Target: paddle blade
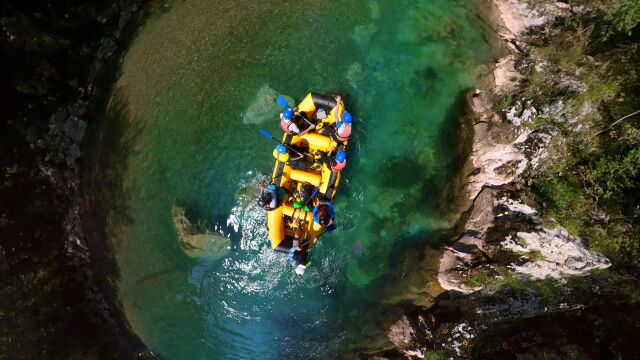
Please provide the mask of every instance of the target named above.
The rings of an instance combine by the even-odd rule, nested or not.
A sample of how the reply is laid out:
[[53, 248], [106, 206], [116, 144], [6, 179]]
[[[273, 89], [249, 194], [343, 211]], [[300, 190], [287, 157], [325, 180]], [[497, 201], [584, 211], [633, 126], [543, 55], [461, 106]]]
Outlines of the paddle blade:
[[284, 108], [288, 106], [287, 102], [283, 96], [279, 95], [276, 100], [277, 100], [278, 105]]
[[336, 225], [332, 223], [333, 224], [328, 225], [326, 228], [326, 232], [332, 232], [336, 230], [337, 228], [337, 226]]
[[260, 133], [266, 138], [268, 139], [272, 139], [272, 136], [264, 130], [263, 129], [259, 129]]

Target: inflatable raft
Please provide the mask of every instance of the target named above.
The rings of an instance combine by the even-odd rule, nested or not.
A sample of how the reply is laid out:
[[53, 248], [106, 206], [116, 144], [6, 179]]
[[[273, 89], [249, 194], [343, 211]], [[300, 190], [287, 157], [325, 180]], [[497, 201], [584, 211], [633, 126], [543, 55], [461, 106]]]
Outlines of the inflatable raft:
[[281, 142], [288, 147], [299, 151], [305, 155], [304, 161], [313, 165], [303, 170], [299, 169], [289, 161], [290, 154], [281, 154], [274, 150], [275, 163], [272, 175], [272, 184], [276, 185], [280, 191], [279, 206], [275, 209], [267, 212], [267, 226], [272, 249], [281, 252], [289, 252], [293, 244], [294, 236], [298, 226], [305, 226], [299, 233], [305, 235], [298, 240], [308, 250], [316, 243], [312, 240], [317, 238], [325, 232], [325, 227], [315, 222], [312, 213], [314, 205], [320, 201], [333, 201], [341, 178], [341, 172], [332, 172], [325, 159], [329, 149], [346, 150], [347, 140], [341, 144], [336, 143], [331, 137], [322, 134], [323, 130], [334, 124], [338, 111], [338, 118], [346, 111], [343, 102], [336, 104], [335, 98], [321, 94], [309, 93], [298, 106], [294, 116], [303, 117], [297, 119], [301, 122], [313, 123], [316, 127], [313, 131], [301, 136], [294, 134], [284, 134]]

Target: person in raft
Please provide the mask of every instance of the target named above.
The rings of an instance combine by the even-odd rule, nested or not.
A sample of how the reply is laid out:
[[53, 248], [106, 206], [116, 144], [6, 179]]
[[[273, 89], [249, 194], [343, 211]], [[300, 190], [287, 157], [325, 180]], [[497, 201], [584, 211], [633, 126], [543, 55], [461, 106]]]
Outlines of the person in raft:
[[[306, 248], [301, 247], [300, 241], [304, 240], [306, 233], [304, 229], [306, 222], [304, 221], [300, 221], [295, 231], [294, 236], [293, 244], [289, 252], [289, 256], [290, 264], [295, 267], [294, 271], [299, 275], [303, 275], [308, 265], [309, 265], [310, 257]], [[318, 239], [314, 239], [315, 242]]]
[[335, 173], [339, 172], [346, 166], [346, 162], [347, 156], [346, 152], [342, 150], [339, 150], [335, 156], [336, 157], [326, 156], [326, 161], [327, 165], [331, 170], [331, 171]]
[[260, 184], [259, 187], [260, 192], [259, 197], [257, 202], [260, 207], [268, 211], [277, 208], [277, 198], [276, 187], [273, 183], [268, 186], [263, 185], [265, 184]]
[[328, 228], [335, 228], [334, 221], [334, 211], [332, 203], [328, 201], [323, 202], [319, 202], [314, 208], [312, 214], [314, 221], [322, 226], [326, 226]]
[[[332, 110], [334, 114], [335, 120], [335, 125], [331, 127], [327, 127], [323, 129], [323, 134], [331, 137], [334, 141], [340, 145], [347, 141], [352, 131], [352, 117], [350, 113], [345, 111], [340, 117], [339, 105], [340, 107], [341, 97], [336, 95], [336, 101], [337, 105]], [[335, 149], [335, 146], [328, 150], [328, 155], [331, 155]]]
[[294, 114], [294, 110], [287, 107], [280, 115], [280, 125], [283, 130], [286, 134], [297, 134], [301, 136], [306, 134], [312, 130], [315, 129], [315, 125], [311, 125], [303, 131], [301, 131], [294, 121], [292, 121]]
[[294, 152], [290, 156], [288, 148], [282, 144], [278, 144], [275, 149], [274, 156], [278, 161], [287, 162], [292, 169], [301, 170], [307, 169], [313, 165], [312, 161], [306, 158], [302, 152], [302, 149], [296, 148], [296, 150], [300, 153], [298, 154]]

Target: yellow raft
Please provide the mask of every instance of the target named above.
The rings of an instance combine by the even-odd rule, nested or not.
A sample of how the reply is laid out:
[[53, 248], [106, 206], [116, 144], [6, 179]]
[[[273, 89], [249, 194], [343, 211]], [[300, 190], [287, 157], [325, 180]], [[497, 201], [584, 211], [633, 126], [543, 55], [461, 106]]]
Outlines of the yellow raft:
[[[288, 252], [292, 245], [297, 224], [296, 220], [305, 221], [306, 235], [299, 240], [301, 244], [307, 242], [307, 250], [316, 243], [310, 240], [318, 237], [325, 231], [325, 227], [315, 223], [312, 214], [313, 204], [309, 203], [306, 210], [302, 207], [293, 204], [300, 204], [301, 200], [298, 194], [302, 191], [302, 187], [308, 184], [316, 190], [319, 186], [319, 191], [313, 202], [320, 198], [329, 201], [333, 201], [341, 176], [340, 172], [335, 173], [324, 163], [312, 167], [306, 170], [298, 170], [292, 169], [288, 162], [289, 154], [279, 154], [274, 150], [273, 155], [276, 159], [272, 176], [272, 183], [286, 191], [278, 207], [273, 210], [267, 212], [267, 226], [272, 249], [282, 252]], [[346, 150], [347, 142], [338, 145], [331, 137], [320, 134], [324, 129], [334, 124], [336, 119], [335, 112], [341, 117], [345, 110], [342, 100], [336, 110], [336, 100], [332, 97], [310, 92], [298, 106], [296, 113], [310, 119], [316, 119], [316, 130], [301, 136], [294, 134], [284, 134], [282, 141], [285, 145], [301, 148], [307, 153], [318, 159], [325, 155], [329, 149]]]

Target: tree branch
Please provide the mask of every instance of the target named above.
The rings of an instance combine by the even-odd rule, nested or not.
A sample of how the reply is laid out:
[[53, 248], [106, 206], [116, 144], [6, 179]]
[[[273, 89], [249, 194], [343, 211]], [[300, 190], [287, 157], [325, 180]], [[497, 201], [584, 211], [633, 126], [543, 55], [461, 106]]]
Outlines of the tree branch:
[[640, 114], [640, 110], [638, 110], [625, 116], [617, 120], [610, 125], [606, 128], [593, 135], [594, 137], [604, 132], [609, 130], [614, 126], [620, 122], [635, 115]]

